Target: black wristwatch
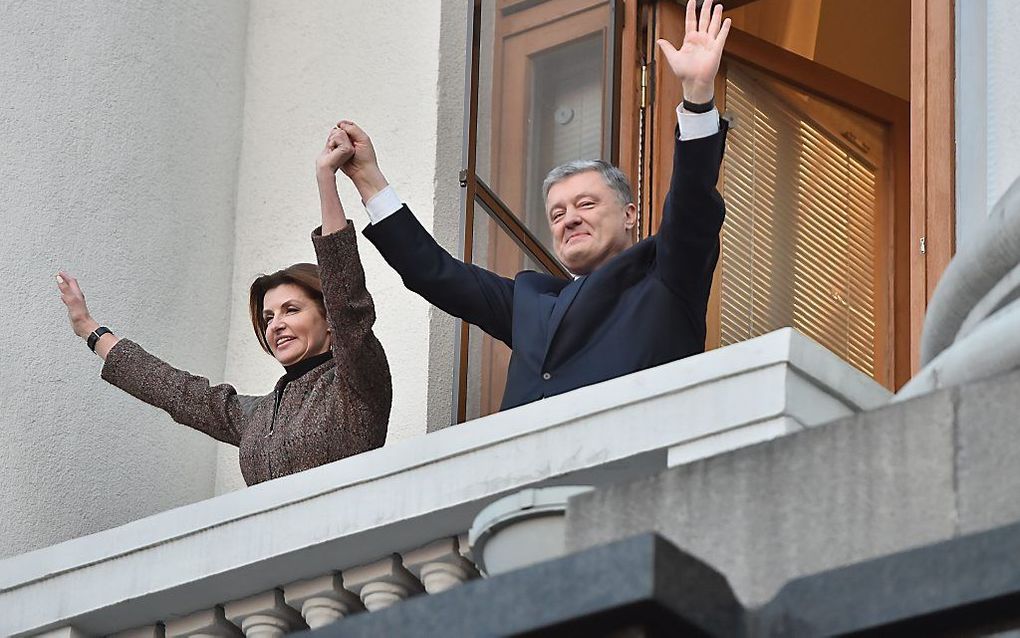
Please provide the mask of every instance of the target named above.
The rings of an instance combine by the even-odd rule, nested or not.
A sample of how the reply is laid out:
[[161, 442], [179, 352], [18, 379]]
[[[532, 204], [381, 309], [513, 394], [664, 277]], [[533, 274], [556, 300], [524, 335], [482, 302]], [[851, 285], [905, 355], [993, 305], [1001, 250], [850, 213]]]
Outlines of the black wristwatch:
[[100, 326], [93, 331], [87, 338], [87, 344], [91, 351], [95, 352], [96, 345], [100, 338], [105, 334], [112, 334], [112, 331], [108, 327]]
[[694, 103], [684, 99], [682, 104], [685, 111], [696, 114], [707, 113], [711, 111], [714, 107], [714, 98], [704, 103]]

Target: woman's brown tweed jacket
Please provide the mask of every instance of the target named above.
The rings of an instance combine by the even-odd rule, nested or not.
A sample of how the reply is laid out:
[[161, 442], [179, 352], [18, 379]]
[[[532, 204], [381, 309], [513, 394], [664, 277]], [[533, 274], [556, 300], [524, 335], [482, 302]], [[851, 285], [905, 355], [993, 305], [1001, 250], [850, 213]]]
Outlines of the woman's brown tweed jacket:
[[[390, 373], [384, 351], [372, 331], [375, 313], [358, 253], [353, 223], [343, 230], [322, 237], [320, 228], [313, 232], [312, 239], [318, 260], [328, 323], [332, 331], [332, 358], [287, 384], [282, 377], [273, 393], [260, 397], [239, 397], [230, 384], [211, 386], [207, 379], [176, 369], [125, 338], [120, 340], [109, 352], [102, 371], [102, 378], [145, 402], [164, 410], [176, 421], [240, 448], [240, 467], [246, 483], [250, 485], [311, 468], [384, 445], [392, 397]], [[282, 392], [278, 409], [274, 410], [277, 394]]]

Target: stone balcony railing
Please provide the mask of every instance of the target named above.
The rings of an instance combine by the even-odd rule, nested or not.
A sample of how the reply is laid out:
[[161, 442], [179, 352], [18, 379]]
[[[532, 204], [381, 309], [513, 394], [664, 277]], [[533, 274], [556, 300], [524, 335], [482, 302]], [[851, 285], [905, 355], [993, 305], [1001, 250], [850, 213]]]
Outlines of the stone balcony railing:
[[297, 474], [152, 516], [122, 526], [0, 561], [0, 635], [100, 636], [272, 636], [308, 626], [314, 628], [351, 613], [383, 608], [409, 596], [439, 592], [478, 575], [464, 538], [474, 516], [492, 500], [526, 487], [555, 484], [608, 485], [654, 474], [666, 468], [820, 424], [887, 403], [891, 394], [826, 350], [790, 329], [784, 329], [760, 338], [581, 389]]

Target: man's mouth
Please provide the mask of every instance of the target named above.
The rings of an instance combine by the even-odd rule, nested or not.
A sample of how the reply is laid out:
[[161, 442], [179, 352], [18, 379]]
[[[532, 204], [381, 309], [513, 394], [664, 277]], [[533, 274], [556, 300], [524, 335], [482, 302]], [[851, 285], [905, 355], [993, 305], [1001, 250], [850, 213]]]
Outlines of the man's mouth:
[[568, 238], [566, 243], [569, 244], [573, 243], [576, 240], [582, 238], [590, 237], [589, 233], [579, 233], [572, 235]]

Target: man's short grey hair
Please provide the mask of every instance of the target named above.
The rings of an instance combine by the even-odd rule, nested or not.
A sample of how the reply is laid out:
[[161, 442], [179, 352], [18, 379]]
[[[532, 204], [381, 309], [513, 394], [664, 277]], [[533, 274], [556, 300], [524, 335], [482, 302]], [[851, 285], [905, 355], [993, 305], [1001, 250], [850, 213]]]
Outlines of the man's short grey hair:
[[599, 173], [605, 182], [617, 195], [621, 203], [625, 205], [633, 202], [632, 188], [626, 175], [618, 168], [603, 160], [574, 160], [560, 165], [552, 169], [547, 175], [543, 182], [543, 200], [547, 199], [549, 191], [554, 185], [576, 174], [593, 171]]

